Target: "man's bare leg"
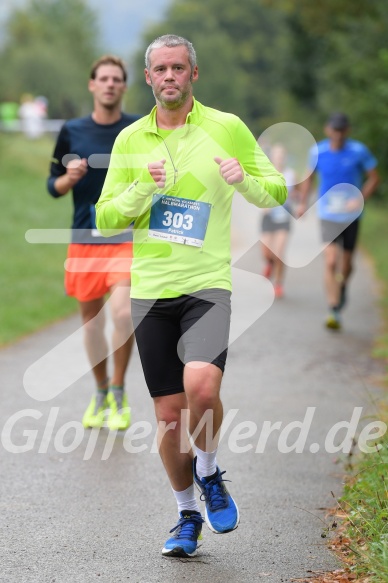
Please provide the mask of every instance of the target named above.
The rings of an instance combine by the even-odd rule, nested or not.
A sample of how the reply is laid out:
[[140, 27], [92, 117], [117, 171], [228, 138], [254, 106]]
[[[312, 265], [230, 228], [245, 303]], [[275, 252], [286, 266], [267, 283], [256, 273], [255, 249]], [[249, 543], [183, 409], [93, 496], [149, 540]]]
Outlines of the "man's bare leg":
[[125, 280], [112, 287], [109, 303], [114, 327], [112, 339], [113, 355], [113, 362], [114, 366], [111, 380], [111, 384], [117, 386], [123, 386], [125, 382], [125, 375], [131, 355], [134, 342], [133, 326], [131, 315], [130, 290], [130, 280]]

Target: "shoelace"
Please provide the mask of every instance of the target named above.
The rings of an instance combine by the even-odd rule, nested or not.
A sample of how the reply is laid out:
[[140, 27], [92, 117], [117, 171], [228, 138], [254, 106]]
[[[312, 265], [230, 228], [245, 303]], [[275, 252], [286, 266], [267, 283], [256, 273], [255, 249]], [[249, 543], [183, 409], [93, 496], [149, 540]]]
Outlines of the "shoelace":
[[181, 538], [190, 539], [196, 535], [196, 524], [203, 524], [204, 520], [201, 515], [191, 515], [188, 517], [182, 517], [178, 522], [175, 527], [173, 527], [170, 531], [171, 534], [179, 528], [181, 529], [176, 533], [176, 538]]
[[201, 495], [199, 499], [207, 501], [212, 511], [213, 510], [218, 510], [226, 507], [228, 503], [227, 497], [227, 493], [222, 486], [222, 482], [229, 481], [231, 480], [223, 480], [221, 475], [225, 474], [225, 470], [217, 476], [208, 482], [201, 482], [205, 490]]

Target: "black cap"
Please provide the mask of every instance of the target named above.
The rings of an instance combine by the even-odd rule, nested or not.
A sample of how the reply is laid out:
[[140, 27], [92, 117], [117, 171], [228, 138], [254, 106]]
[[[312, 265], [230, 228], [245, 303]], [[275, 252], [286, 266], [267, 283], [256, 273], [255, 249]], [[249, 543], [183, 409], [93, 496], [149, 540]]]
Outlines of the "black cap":
[[329, 118], [327, 124], [330, 127], [335, 130], [340, 130], [338, 131], [344, 130], [348, 128], [350, 124], [349, 119], [344, 113], [333, 113]]

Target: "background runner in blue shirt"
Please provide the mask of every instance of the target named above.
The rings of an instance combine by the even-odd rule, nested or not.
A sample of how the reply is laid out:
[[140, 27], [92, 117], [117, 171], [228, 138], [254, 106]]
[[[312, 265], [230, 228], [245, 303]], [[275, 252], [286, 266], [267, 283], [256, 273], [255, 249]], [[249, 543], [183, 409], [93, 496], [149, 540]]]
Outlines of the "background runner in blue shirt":
[[353, 256], [356, 245], [360, 218], [363, 207], [363, 202], [371, 196], [379, 183], [379, 178], [376, 168], [378, 162], [365, 145], [358, 141], [349, 138], [350, 123], [348, 117], [342, 113], [333, 113], [325, 126], [326, 139], [318, 143], [317, 149], [312, 150], [310, 156], [310, 174], [301, 187], [299, 217], [306, 211], [307, 198], [312, 189], [314, 172], [317, 172], [319, 178], [318, 189], [318, 216], [321, 223], [322, 239], [325, 246], [324, 252], [325, 262], [325, 288], [329, 311], [326, 321], [326, 327], [333, 329], [341, 329], [340, 313], [346, 302], [346, 288], [349, 277], [353, 269]]

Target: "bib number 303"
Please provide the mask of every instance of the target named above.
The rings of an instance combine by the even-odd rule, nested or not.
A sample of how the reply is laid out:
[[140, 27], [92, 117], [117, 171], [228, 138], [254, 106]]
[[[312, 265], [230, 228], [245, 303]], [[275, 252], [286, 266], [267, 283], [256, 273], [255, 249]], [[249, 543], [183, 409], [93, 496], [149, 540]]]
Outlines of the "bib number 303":
[[180, 244], [202, 247], [204, 242], [211, 209], [211, 205], [209, 203], [160, 194], [155, 194], [153, 198], [153, 203], [151, 208], [149, 230], [148, 234], [150, 238], [161, 239]]
[[174, 213], [170, 211], [165, 211], [164, 214], [165, 218], [162, 222], [163, 225], [167, 227], [173, 227], [177, 229], [181, 229], [182, 228], [186, 230], [191, 230], [193, 226], [193, 221], [194, 219], [192, 215], [187, 214], [183, 215], [184, 214], [178, 212]]

